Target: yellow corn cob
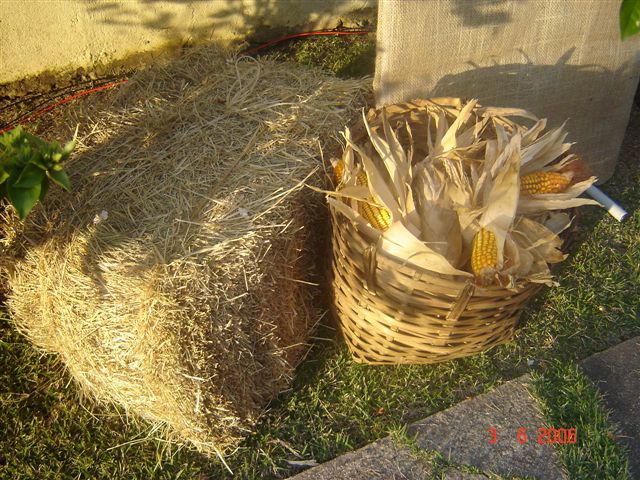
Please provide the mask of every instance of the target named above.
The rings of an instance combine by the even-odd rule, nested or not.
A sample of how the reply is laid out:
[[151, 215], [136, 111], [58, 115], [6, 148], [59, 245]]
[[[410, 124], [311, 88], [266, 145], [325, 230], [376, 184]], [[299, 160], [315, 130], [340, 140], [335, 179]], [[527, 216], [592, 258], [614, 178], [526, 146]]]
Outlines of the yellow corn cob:
[[[358, 202], [359, 211], [362, 216], [375, 228], [382, 231], [386, 231], [391, 225], [391, 217], [390, 213], [386, 208], [373, 205], [369, 202], [374, 202], [374, 198], [369, 198], [368, 202], [362, 201]], [[366, 186], [368, 183], [366, 173], [361, 170], [356, 178], [356, 184], [360, 186]]]
[[474, 274], [478, 276], [495, 269], [497, 262], [497, 245], [494, 232], [481, 228], [476, 234], [473, 240], [472, 244], [471, 267]]
[[[375, 228], [382, 231], [386, 231], [389, 227], [391, 223], [391, 218], [390, 213], [385, 207], [378, 207], [364, 201], [359, 202], [359, 211], [362, 216]], [[369, 200], [373, 202], [373, 199]]]
[[334, 176], [335, 184], [338, 185], [342, 182], [344, 174], [345, 164], [343, 160], [344, 159], [341, 159], [337, 161], [333, 167], [333, 172]]
[[563, 191], [571, 184], [571, 178], [564, 174], [556, 172], [544, 172], [540, 171], [521, 177], [521, 193], [533, 195], [531, 194], [559, 193]]

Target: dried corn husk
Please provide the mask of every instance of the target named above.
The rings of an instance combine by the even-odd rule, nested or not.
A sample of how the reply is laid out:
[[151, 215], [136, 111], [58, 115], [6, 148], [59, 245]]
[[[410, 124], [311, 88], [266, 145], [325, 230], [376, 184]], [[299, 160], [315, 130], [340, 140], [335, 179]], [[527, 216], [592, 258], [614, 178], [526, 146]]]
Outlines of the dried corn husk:
[[[512, 108], [481, 107], [476, 100], [465, 101], [457, 98], [439, 98], [413, 101], [372, 110], [364, 116], [361, 124], [345, 130], [344, 177], [336, 191], [326, 192], [331, 205], [356, 224], [363, 234], [383, 252], [410, 264], [440, 274], [471, 278], [471, 244], [478, 231], [485, 229], [495, 236], [497, 251], [496, 266], [475, 279], [478, 285], [493, 283], [514, 287], [520, 282], [554, 283], [548, 266], [566, 258], [560, 249], [562, 242], [558, 235], [571, 223], [571, 218], [564, 210], [597, 202], [577, 197], [596, 181], [595, 177], [566, 174], [573, 182], [561, 193], [523, 195], [520, 191], [520, 178], [534, 172], [566, 172], [577, 165], [575, 155], [568, 153], [572, 144], [565, 141], [567, 134], [563, 125], [545, 132], [547, 122], [524, 110]], [[357, 212], [357, 201], [373, 198], [376, 204], [389, 210], [392, 225], [384, 232], [376, 229]], [[362, 170], [367, 173], [367, 188], [357, 187], [353, 179]], [[528, 123], [516, 123], [512, 117]]]

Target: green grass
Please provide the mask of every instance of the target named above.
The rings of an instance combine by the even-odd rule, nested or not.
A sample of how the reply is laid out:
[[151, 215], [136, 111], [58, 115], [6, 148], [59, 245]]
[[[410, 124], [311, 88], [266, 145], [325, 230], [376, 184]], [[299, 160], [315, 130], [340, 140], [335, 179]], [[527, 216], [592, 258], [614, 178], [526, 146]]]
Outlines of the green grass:
[[595, 387], [576, 365], [569, 362], [552, 361], [544, 370], [543, 374], [533, 374], [534, 392], [539, 399], [548, 422], [548, 427], [557, 428], [576, 428], [576, 444], [558, 445], [559, 456], [571, 478], [578, 479], [611, 480], [622, 480], [629, 479], [627, 453], [623, 447], [615, 442], [615, 428], [610, 423], [600, 395]]
[[[514, 341], [477, 356], [431, 366], [372, 367], [354, 364], [332, 325], [322, 326], [309, 358], [300, 366], [294, 386], [272, 403], [256, 429], [227, 461], [238, 478], [282, 478], [296, 472], [285, 460], [313, 459], [322, 462], [388, 434], [399, 426], [424, 417], [530, 370], [528, 360], [571, 362], [640, 334], [640, 211], [638, 154], [640, 138], [633, 138], [624, 155], [615, 176], [605, 189], [633, 213], [625, 224], [619, 224], [601, 211], [591, 207], [584, 208], [570, 257], [557, 273], [560, 287], [546, 290], [530, 305], [525, 315], [525, 322]], [[96, 408], [78, 400], [76, 390], [56, 360], [39, 354], [3, 320], [0, 324], [0, 404], [3, 414], [0, 418], [0, 478], [175, 478], [216, 479], [229, 477], [223, 466], [186, 449], [178, 450], [152, 438], [143, 442], [125, 443], [146, 436], [144, 427], [120, 417], [115, 408]], [[320, 63], [336, 72], [344, 72], [341, 65], [358, 63], [329, 60], [338, 38], [299, 44], [291, 55], [301, 62]], [[360, 46], [370, 53], [352, 56], [369, 60], [367, 73], [371, 73], [372, 47]], [[576, 458], [576, 468], [589, 468], [586, 458]], [[633, 132], [640, 132], [640, 114], [635, 113]], [[318, 42], [326, 42], [323, 55]]]
[[310, 39], [296, 45], [293, 56], [298, 63], [310, 66], [319, 66], [341, 77], [363, 76], [373, 74], [375, 59], [375, 42], [371, 34], [363, 36], [350, 36], [346, 37], [324, 36]]

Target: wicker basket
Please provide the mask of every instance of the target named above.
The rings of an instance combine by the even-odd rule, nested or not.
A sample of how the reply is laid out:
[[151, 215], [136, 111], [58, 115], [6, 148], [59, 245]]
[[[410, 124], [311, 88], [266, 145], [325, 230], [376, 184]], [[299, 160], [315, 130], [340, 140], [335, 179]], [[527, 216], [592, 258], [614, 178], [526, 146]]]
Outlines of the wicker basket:
[[372, 364], [422, 364], [435, 363], [475, 354], [507, 341], [514, 335], [524, 305], [540, 289], [538, 284], [529, 283], [514, 290], [494, 286], [480, 289], [463, 278], [449, 277], [413, 267], [388, 256], [378, 250], [363, 237], [354, 224], [340, 213], [331, 208], [333, 256], [333, 290], [336, 313], [348, 346], [357, 362]]
[[[527, 302], [541, 288], [541, 283], [552, 284], [552, 275], [549, 269], [537, 271], [535, 275], [511, 274], [519, 265], [512, 257], [511, 272], [488, 280], [474, 271], [475, 279], [464, 275], [462, 271], [430, 263], [425, 260], [410, 262], [406, 258], [425, 254], [416, 243], [400, 244], [405, 237], [412, 243], [411, 231], [392, 225], [401, 215], [416, 230], [421, 229], [402, 209], [403, 200], [393, 205], [393, 196], [414, 194], [396, 186], [412, 179], [412, 169], [424, 159], [436, 158], [446, 150], [432, 150], [439, 141], [438, 148], [455, 149], [458, 129], [462, 129], [463, 146], [448, 157], [456, 162], [485, 162], [485, 152], [468, 138], [492, 138], [495, 158], [507, 151], [509, 131], [519, 148], [521, 139], [527, 136], [528, 174], [538, 172], [567, 152], [561, 127], [540, 136], [546, 124], [529, 113], [518, 109], [488, 107], [483, 109], [473, 126], [464, 123], [478, 112], [477, 102], [454, 98], [415, 99], [368, 112], [365, 122], [357, 123], [344, 133], [347, 142], [341, 161], [332, 162], [338, 193], [329, 202], [332, 220], [332, 281], [335, 311], [350, 350], [358, 362], [373, 364], [418, 364], [435, 363], [479, 353], [511, 339]], [[573, 190], [562, 206], [566, 206], [558, 231], [562, 234], [545, 238], [545, 233], [520, 249], [533, 251], [539, 243], [553, 240], [542, 258], [548, 268], [563, 260], [559, 247], [566, 238], [572, 208], [592, 201], [575, 198], [596, 179], [581, 167], [581, 162], [567, 154], [560, 169], [571, 167], [573, 186], [561, 192]], [[531, 215], [547, 214], [547, 207], [557, 209], [561, 200], [556, 198], [546, 205], [537, 198], [524, 200], [522, 192], [512, 212], [493, 209], [488, 223], [503, 215], [513, 215], [522, 207], [531, 209], [520, 215], [520, 221]], [[383, 204], [382, 193], [392, 202], [375, 210], [360, 210], [368, 195], [356, 190], [362, 186], [356, 162], [369, 163], [370, 172], [365, 171], [370, 196], [378, 188], [376, 203]], [[467, 245], [467, 251], [450, 263], [472, 274], [472, 247]], [[381, 167], [386, 176], [376, 171], [372, 157], [387, 165], [392, 159], [400, 169]], [[413, 197], [413, 214], [424, 208], [418, 215], [428, 214], [418, 195]], [[529, 127], [514, 121], [510, 117], [526, 118], [536, 123]], [[451, 169], [451, 185], [456, 185], [456, 169]], [[386, 238], [377, 234], [388, 229], [391, 234]], [[520, 236], [528, 227], [523, 223], [518, 231]], [[340, 197], [341, 188], [354, 188]], [[401, 249], [385, 248], [385, 245], [402, 245]], [[526, 170], [517, 165], [520, 178]], [[445, 233], [437, 242], [448, 241]], [[474, 231], [467, 230], [467, 242]], [[509, 152], [502, 160], [513, 158]], [[351, 173], [342, 178], [344, 169]], [[469, 206], [462, 199], [463, 210]], [[401, 259], [389, 252], [399, 252]], [[350, 215], [358, 208], [361, 214]], [[475, 169], [475, 177], [483, 180]], [[492, 205], [500, 205], [494, 198]]]

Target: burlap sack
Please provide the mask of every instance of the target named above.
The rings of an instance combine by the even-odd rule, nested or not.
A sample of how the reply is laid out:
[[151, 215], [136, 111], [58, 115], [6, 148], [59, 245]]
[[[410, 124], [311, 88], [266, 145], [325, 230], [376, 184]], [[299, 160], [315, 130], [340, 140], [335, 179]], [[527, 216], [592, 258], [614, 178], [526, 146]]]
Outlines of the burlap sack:
[[479, 98], [482, 104], [526, 108], [540, 117], [549, 118], [549, 126], [556, 126], [568, 119], [569, 140], [576, 142], [575, 151], [582, 155], [602, 182], [612, 175], [629, 116], [640, 71], [639, 40], [635, 37], [621, 42], [619, 31], [619, 0], [379, 0], [378, 49], [374, 88], [378, 106], [418, 97], [447, 96]]

